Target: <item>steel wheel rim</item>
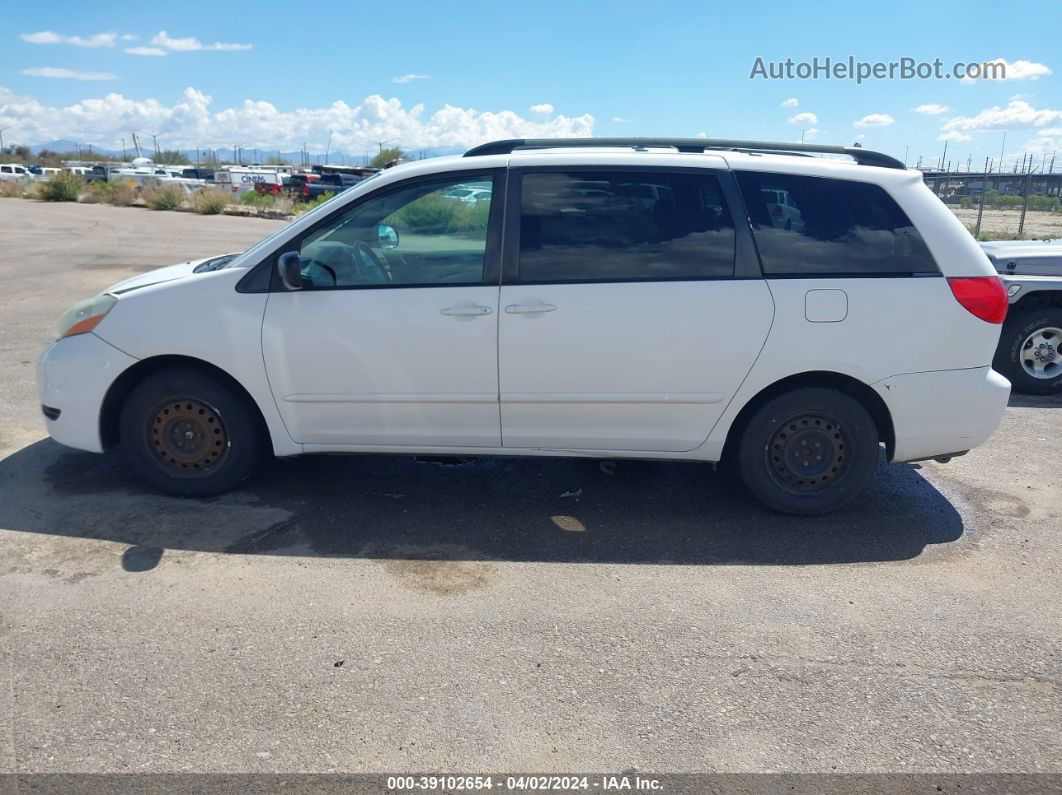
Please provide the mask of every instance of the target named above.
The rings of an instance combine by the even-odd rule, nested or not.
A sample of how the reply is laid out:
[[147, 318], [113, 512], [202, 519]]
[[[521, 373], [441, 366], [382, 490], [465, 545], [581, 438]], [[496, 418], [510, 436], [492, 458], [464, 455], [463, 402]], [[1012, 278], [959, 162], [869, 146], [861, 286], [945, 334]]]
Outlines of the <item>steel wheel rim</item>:
[[172, 474], [185, 477], [205, 477], [217, 470], [227, 457], [230, 447], [227, 429], [220, 415], [213, 407], [197, 399], [185, 398], [178, 400], [171, 400], [159, 405], [152, 415], [148, 432], [151, 445], [161, 466]]
[[1052, 379], [1062, 374], [1062, 328], [1048, 326], [1035, 330], [1026, 337], [1019, 349], [1019, 355], [1023, 369], [1028, 375], [1041, 380]]
[[848, 469], [851, 445], [847, 434], [837, 418], [824, 413], [804, 413], [794, 416], [776, 426], [765, 448], [765, 464], [773, 480], [786, 491], [800, 495], [817, 493], [841, 478]]

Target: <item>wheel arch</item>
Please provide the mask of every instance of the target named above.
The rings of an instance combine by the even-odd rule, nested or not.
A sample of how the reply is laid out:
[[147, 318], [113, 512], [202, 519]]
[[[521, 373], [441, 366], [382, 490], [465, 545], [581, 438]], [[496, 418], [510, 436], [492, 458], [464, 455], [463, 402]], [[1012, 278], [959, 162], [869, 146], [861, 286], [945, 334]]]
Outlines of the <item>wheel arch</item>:
[[109, 387], [100, 411], [99, 429], [101, 443], [105, 451], [114, 448], [120, 441], [119, 421], [123, 405], [134, 388], [148, 377], [165, 369], [176, 367], [194, 370], [217, 380], [232, 390], [244, 403], [257, 422], [267, 444], [272, 445], [271, 433], [262, 411], [250, 393], [239, 381], [217, 366], [198, 358], [180, 355], [161, 355], [142, 359], [121, 373]]
[[825, 387], [834, 389], [855, 398], [870, 414], [877, 429], [879, 440], [885, 444], [889, 461], [895, 452], [895, 432], [891, 413], [881, 396], [869, 385], [849, 375], [831, 371], [808, 371], [785, 377], [763, 388], [744, 404], [729, 427], [721, 456], [722, 462], [732, 459], [743, 432], [750, 418], [760, 406], [775, 397], [793, 389], [809, 387]]
[[1008, 307], [1008, 314], [1032, 308], [1055, 307], [1062, 307], [1062, 289], [1049, 290], [1049, 289], [1027, 291], [1015, 302]]

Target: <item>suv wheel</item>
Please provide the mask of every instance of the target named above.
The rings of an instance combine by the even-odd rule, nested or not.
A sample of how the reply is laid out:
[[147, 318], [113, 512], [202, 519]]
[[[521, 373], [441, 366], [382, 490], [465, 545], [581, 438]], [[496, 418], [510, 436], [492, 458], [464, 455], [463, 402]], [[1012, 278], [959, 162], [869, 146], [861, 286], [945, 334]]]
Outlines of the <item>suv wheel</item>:
[[738, 449], [738, 467], [743, 482], [752, 495], [770, 509], [789, 514], [815, 515], [833, 510], [852, 500], [864, 490], [875, 470], [879, 453], [879, 441], [875, 423], [865, 408], [854, 398], [830, 388], [809, 387], [794, 389], [771, 399], [754, 412], [743, 432]]
[[1062, 391], [1062, 307], [1042, 306], [1019, 310], [1005, 321], [993, 366], [1011, 381], [1014, 391], [1029, 394], [1044, 395]]
[[182, 497], [209, 497], [229, 491], [252, 474], [263, 448], [263, 435], [256, 420], [239, 395], [216, 380], [193, 370], [180, 368], [160, 372], [150, 376], [134, 388], [124, 404], [120, 419], [120, 446], [132, 470], [160, 491]]

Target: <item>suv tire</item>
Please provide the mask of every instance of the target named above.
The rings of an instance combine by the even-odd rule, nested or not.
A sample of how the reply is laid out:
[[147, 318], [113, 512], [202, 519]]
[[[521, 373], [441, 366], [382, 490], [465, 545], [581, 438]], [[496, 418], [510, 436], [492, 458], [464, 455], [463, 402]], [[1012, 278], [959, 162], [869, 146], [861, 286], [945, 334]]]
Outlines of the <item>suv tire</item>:
[[743, 483], [751, 494], [768, 508], [787, 514], [814, 515], [834, 510], [858, 496], [866, 487], [875, 470], [879, 455], [879, 438], [874, 420], [859, 401], [837, 390], [820, 386], [794, 389], [770, 399], [755, 411], [743, 429], [738, 448], [738, 467]]
[[[1062, 390], [1062, 307], [1048, 306], [1021, 308], [1005, 320], [993, 366], [1010, 380], [1015, 392], [1038, 395], [1054, 394]], [[1053, 356], [1044, 377], [1038, 377], [1026, 369], [1023, 359], [1034, 351], [1034, 347], [1043, 344], [1045, 355]]]
[[151, 375], [135, 387], [125, 401], [120, 418], [120, 446], [127, 462], [134, 473], [162, 492], [181, 497], [209, 497], [228, 492], [252, 474], [262, 455], [265, 437], [258, 421], [241, 396], [218, 380], [189, 368], [174, 368]]

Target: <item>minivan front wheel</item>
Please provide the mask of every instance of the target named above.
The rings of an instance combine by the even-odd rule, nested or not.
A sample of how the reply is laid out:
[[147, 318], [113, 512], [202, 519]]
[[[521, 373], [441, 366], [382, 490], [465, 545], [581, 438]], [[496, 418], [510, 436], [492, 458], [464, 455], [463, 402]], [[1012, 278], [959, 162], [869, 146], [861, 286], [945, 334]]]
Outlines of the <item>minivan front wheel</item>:
[[808, 387], [794, 389], [770, 399], [756, 410], [745, 425], [738, 449], [738, 464], [743, 483], [753, 496], [769, 508], [783, 513], [813, 515], [834, 510], [858, 496], [866, 487], [875, 470], [879, 452], [878, 435], [874, 420], [860, 402], [846, 394], [830, 388]]
[[263, 445], [262, 434], [254, 417], [238, 394], [216, 379], [191, 369], [177, 368], [152, 374], [133, 389], [124, 404], [120, 419], [120, 446], [132, 470], [158, 490], [177, 496], [208, 497], [227, 492], [251, 475], [260, 458]]

